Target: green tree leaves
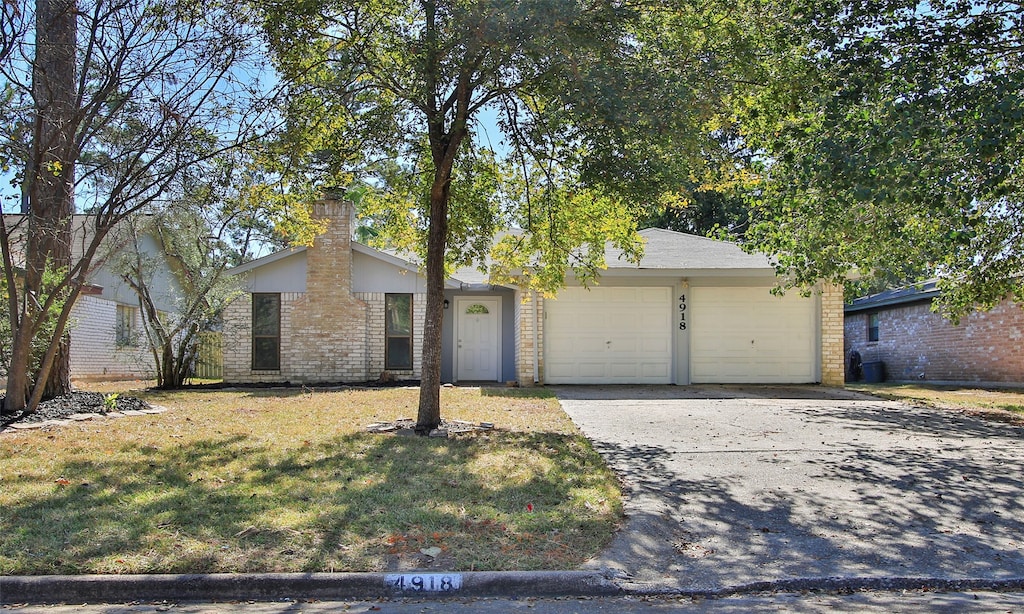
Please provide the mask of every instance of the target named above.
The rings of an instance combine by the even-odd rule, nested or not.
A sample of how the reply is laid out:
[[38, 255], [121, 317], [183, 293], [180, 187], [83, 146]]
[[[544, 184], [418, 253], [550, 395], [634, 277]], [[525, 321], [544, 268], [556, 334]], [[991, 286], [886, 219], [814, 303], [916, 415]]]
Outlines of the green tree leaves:
[[789, 26], [795, 45], [775, 52], [796, 59], [798, 79], [768, 87], [742, 111], [747, 137], [763, 155], [763, 182], [758, 188], [750, 246], [780, 254], [779, 264], [800, 284], [823, 278], [841, 281], [852, 272], [902, 283], [935, 276], [940, 279], [943, 307], [955, 317], [977, 305], [989, 307], [1011, 293], [1024, 299], [1021, 271], [1024, 266], [1024, 192], [1021, 180], [1024, 104], [1024, 32], [1020, 2], [927, 2], [888, 0], [881, 2], [841, 1], [800, 5]]

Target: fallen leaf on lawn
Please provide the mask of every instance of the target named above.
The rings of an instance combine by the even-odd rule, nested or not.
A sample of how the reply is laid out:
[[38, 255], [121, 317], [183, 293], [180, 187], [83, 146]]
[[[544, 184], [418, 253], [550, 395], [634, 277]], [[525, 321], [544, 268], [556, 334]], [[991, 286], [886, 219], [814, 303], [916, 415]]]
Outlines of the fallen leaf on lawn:
[[55, 480], [55, 483], [61, 486], [66, 486], [70, 484], [70, 480], [62, 477]]
[[442, 552], [442, 548], [434, 546], [436, 547], [424, 548], [419, 551], [423, 554], [435, 558]]
[[256, 534], [260, 532], [258, 528], [254, 526], [250, 526], [236, 533], [233, 537], [248, 537], [252, 535]]

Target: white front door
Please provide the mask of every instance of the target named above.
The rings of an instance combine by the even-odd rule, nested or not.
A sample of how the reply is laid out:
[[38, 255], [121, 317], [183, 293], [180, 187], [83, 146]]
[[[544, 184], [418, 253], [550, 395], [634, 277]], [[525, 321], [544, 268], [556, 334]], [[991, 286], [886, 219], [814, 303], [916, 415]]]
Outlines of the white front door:
[[500, 298], [457, 297], [455, 301], [456, 313], [456, 372], [458, 381], [500, 381], [499, 367], [500, 345]]

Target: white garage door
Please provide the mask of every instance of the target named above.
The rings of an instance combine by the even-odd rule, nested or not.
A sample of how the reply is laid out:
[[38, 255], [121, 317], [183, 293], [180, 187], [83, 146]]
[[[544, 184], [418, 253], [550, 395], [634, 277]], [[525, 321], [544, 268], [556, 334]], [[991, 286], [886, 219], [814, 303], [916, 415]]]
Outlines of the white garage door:
[[672, 383], [672, 292], [670, 287], [595, 287], [590, 289], [567, 288], [560, 292], [557, 299], [545, 301], [545, 382], [556, 384], [627, 384], [634, 383], [657, 384]]
[[691, 314], [690, 327], [690, 355], [691, 379], [693, 383], [808, 383], [817, 381], [815, 336], [816, 332], [815, 300], [792, 291], [781, 297], [772, 296], [768, 288], [717, 287], [695, 287], [690, 289]]

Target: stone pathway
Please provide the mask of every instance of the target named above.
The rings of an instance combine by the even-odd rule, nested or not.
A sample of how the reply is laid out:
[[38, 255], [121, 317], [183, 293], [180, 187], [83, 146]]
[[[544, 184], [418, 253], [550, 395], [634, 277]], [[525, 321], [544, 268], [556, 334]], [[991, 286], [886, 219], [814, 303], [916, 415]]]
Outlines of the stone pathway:
[[0, 431], [0, 435], [40, 429], [62, 427], [73, 423], [108, 418], [115, 419], [134, 416], [161, 414], [168, 411], [167, 407], [153, 405], [149, 409], [137, 410], [114, 411], [105, 413], [78, 413], [72, 414], [63, 419], [56, 419], [37, 422], [15, 422]]

